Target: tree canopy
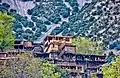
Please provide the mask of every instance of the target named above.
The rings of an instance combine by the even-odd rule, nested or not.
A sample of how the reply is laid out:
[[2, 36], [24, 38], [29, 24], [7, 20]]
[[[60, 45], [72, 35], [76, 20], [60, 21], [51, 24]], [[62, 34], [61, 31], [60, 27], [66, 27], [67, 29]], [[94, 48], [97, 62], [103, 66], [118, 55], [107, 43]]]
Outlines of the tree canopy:
[[78, 38], [74, 38], [72, 42], [72, 44], [76, 45], [77, 47], [77, 53], [81, 53], [84, 54], [82, 53], [87, 54], [100, 54], [102, 50], [102, 46], [98, 45], [94, 42], [93, 42], [89, 39], [82, 37], [76, 37]]
[[7, 62], [6, 64], [8, 65], [5, 67], [0, 66], [1, 67], [0, 70], [0, 78], [69, 78], [67, 77], [68, 73], [67, 73], [64, 71], [63, 71], [55, 65], [54, 64], [50, 64], [49, 62], [45, 60], [41, 60], [40, 58], [35, 58], [34, 55], [33, 57], [31, 53], [25, 53], [23, 54], [19, 54], [16, 56], [20, 59], [15, 58], [17, 59], [12, 59], [8, 61]]
[[114, 61], [111, 63], [110, 63], [103, 65], [101, 69], [102, 69], [103, 75], [104, 78], [120, 78], [120, 56], [117, 56], [115, 61]]
[[8, 15], [6, 14], [8, 13], [1, 13], [0, 11], [0, 47], [2, 51], [4, 48], [12, 46], [12, 45], [14, 41], [14, 36], [12, 31], [12, 27], [13, 17]]

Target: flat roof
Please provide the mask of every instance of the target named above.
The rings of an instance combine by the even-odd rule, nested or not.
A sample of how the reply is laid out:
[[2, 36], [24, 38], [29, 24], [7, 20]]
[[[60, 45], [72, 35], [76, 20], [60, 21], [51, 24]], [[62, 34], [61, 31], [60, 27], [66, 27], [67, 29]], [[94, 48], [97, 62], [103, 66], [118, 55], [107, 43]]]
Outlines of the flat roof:
[[72, 36], [59, 36], [49, 35], [45, 37], [61, 37], [72, 38]]

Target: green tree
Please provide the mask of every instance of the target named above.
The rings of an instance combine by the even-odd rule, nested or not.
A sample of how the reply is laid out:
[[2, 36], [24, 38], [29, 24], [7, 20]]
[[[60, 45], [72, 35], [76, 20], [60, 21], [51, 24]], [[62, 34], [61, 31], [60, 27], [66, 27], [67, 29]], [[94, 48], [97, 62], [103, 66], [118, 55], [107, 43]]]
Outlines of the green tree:
[[114, 61], [111, 63], [104, 64], [101, 68], [103, 73], [103, 77], [106, 78], [120, 78], [120, 56], [117, 56], [115, 61]]
[[[6, 64], [7, 66], [2, 68], [2, 67], [1, 65], [0, 72], [0, 78], [59, 78], [63, 77], [64, 78], [68, 78], [65, 72], [64, 72], [59, 68], [55, 65], [54, 64], [50, 64], [50, 63], [44, 60], [42, 60], [38, 58], [33, 57], [31, 53], [23, 53], [25, 54], [20, 54], [16, 56], [20, 59], [13, 59], [9, 60]], [[65, 75], [66, 77], [64, 77]]]
[[12, 32], [12, 27], [13, 17], [8, 15], [6, 14], [8, 13], [1, 13], [0, 11], [0, 48], [3, 52], [3, 49], [7, 47], [11, 47], [13, 44], [14, 40], [14, 36]]
[[93, 72], [92, 74], [92, 78], [97, 78], [97, 76], [96, 72]]
[[89, 39], [82, 37], [76, 37], [78, 38], [74, 38], [72, 42], [72, 44], [77, 46], [76, 51], [77, 49], [77, 53], [88, 54], [100, 54], [102, 50], [102, 46], [99, 45], [94, 42], [93, 42]]

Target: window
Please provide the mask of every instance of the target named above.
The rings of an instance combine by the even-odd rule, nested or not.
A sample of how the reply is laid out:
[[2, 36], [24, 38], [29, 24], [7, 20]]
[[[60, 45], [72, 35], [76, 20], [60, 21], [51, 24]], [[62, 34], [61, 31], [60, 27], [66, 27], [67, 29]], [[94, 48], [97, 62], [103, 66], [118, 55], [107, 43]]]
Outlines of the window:
[[63, 40], [62, 36], [61, 38], [60, 36], [59, 40]]
[[49, 37], [48, 39], [50, 43], [50, 40], [52, 40], [52, 37]]
[[70, 41], [70, 39], [68, 38], [66, 38], [66, 41]]
[[53, 45], [53, 49], [55, 47], [54, 43]]
[[58, 36], [57, 38], [56, 36], [56, 40], [59, 40]]

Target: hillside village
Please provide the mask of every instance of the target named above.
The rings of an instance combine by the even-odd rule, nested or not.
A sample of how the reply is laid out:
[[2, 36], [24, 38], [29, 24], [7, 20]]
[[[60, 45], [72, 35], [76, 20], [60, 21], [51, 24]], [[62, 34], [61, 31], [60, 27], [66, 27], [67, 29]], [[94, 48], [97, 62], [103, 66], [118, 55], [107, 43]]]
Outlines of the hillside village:
[[120, 48], [120, 34], [119, 30], [120, 30], [119, 24], [120, 16], [120, 0], [0, 0], [0, 78], [119, 78], [120, 76]]

